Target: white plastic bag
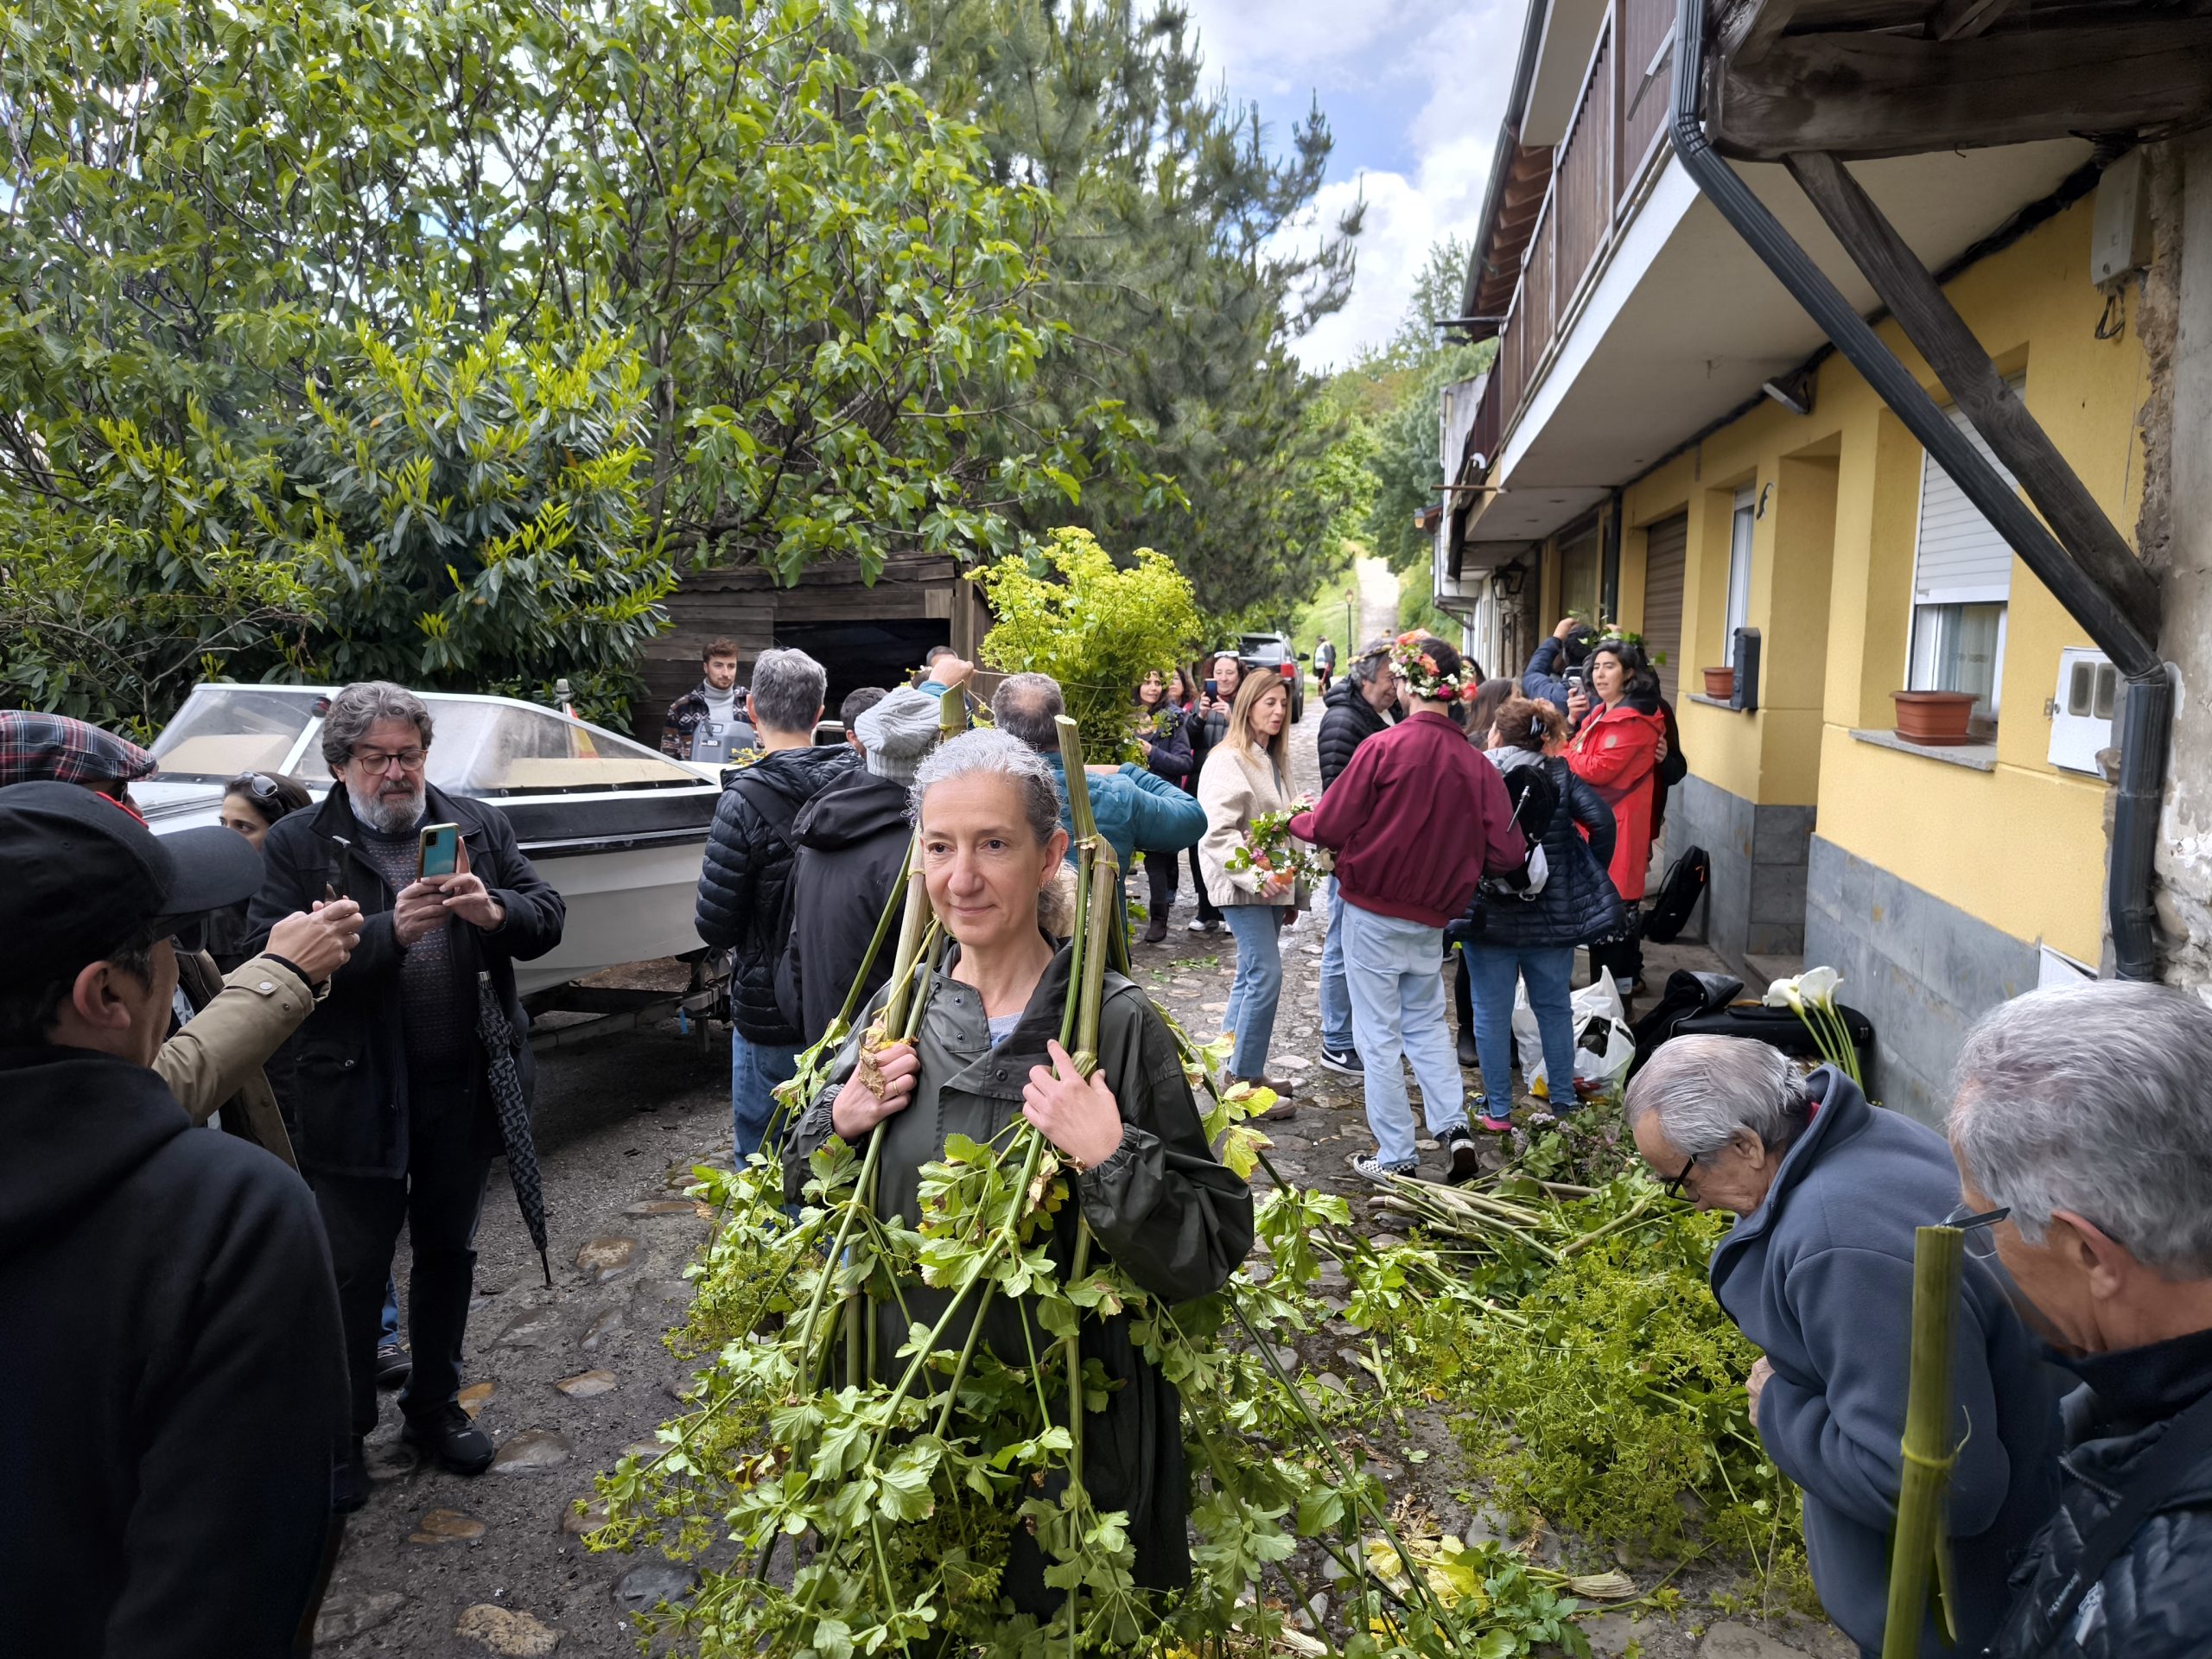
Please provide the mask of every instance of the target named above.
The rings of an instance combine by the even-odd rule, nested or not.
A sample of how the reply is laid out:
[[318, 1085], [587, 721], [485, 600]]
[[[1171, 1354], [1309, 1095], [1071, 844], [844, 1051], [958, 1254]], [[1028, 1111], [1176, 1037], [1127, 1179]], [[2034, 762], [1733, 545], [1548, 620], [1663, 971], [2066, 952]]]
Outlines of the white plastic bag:
[[[1625, 1008], [1610, 976], [1600, 976], [1594, 984], [1574, 992], [1572, 997], [1576, 1078], [1599, 1085], [1602, 1091], [1616, 1090], [1622, 1085], [1634, 1055], [1634, 1038], [1625, 1019]], [[1542, 1079], [1548, 1092], [1539, 1027], [1524, 984], [1517, 982], [1511, 1027], [1523, 1076], [1531, 1090]]]

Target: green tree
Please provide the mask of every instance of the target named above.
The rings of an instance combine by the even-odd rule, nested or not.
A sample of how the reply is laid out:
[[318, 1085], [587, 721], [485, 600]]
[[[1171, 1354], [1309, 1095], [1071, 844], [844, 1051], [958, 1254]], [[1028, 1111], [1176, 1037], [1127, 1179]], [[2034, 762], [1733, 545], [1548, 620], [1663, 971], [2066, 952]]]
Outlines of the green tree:
[[[179, 0], [0, 0], [0, 116], [10, 138], [0, 203], [0, 496], [64, 543], [77, 534], [99, 551], [45, 569], [85, 572], [92, 610], [122, 615], [142, 595], [207, 606], [235, 601], [224, 573], [239, 555], [294, 574], [306, 593], [279, 606], [305, 635], [219, 641], [238, 673], [382, 671], [436, 685], [577, 680], [612, 714], [678, 563], [755, 559], [789, 579], [817, 559], [852, 556], [872, 569], [893, 546], [992, 553], [1017, 544], [1020, 510], [1041, 491], [1072, 501], [1134, 431], [1110, 402], [1036, 398], [1037, 365], [1057, 331], [1033, 304], [1052, 200], [1027, 183], [997, 181], [980, 138], [900, 86], [861, 85], [820, 0], [687, 0], [613, 10], [566, 0], [397, 0], [374, 11], [251, 3], [213, 10]], [[60, 674], [79, 689], [99, 680], [90, 658]], [[148, 664], [172, 702], [182, 682]]]
[[1199, 645], [1200, 625], [1192, 583], [1164, 554], [1140, 547], [1122, 563], [1080, 527], [1053, 530], [1034, 556], [1010, 556], [971, 574], [983, 589], [996, 620], [982, 644], [983, 658], [1001, 671], [1047, 673], [1060, 683], [1069, 715], [1077, 722], [1087, 754], [1102, 760], [1129, 751], [1135, 721], [1134, 690], [1147, 671], [1166, 671], [1189, 659]]
[[1278, 617], [1340, 558], [1327, 474], [1344, 421], [1314, 419], [1318, 379], [1300, 368], [1288, 347], [1314, 321], [1341, 306], [1351, 287], [1357, 210], [1332, 226], [1307, 225], [1332, 142], [1317, 108], [1274, 145], [1256, 111], [1212, 89], [1184, 8], [1118, 0], [888, 0], [878, 9], [864, 59], [982, 128], [995, 180], [1044, 191], [1058, 210], [1054, 263], [1043, 275], [1041, 302], [1065, 332], [1039, 370], [1044, 404], [1065, 418], [1103, 399], [1121, 407], [1144, 433], [1144, 468], [1094, 480], [1073, 505], [1032, 506], [1024, 522], [1039, 528], [1073, 518], [1103, 536], [1160, 547], [1192, 577], [1201, 608], [1216, 619]]

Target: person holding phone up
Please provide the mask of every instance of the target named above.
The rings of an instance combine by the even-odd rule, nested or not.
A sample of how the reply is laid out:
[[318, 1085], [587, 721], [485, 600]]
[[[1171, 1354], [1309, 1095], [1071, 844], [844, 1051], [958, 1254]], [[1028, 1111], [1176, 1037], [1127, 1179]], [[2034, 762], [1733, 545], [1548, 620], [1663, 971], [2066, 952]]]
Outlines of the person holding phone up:
[[475, 1256], [474, 1240], [491, 1160], [501, 1145], [478, 1027], [478, 973], [486, 973], [518, 1045], [514, 1057], [527, 1091], [534, 1074], [512, 963], [541, 957], [558, 945], [566, 916], [562, 899], [521, 854], [504, 813], [427, 783], [432, 719], [422, 701], [400, 685], [374, 681], [346, 686], [329, 702], [320, 749], [336, 784], [318, 809], [286, 816], [264, 838], [266, 878], [248, 913], [249, 934], [330, 892], [358, 901], [365, 918], [359, 946], [299, 1033], [296, 1065], [297, 1156], [321, 1207], [335, 1268], [349, 1378], [352, 1442], [340, 1458], [333, 1501], [357, 1509], [367, 1497], [361, 1442], [377, 1422], [377, 1351], [384, 1294], [402, 1221], [410, 1228], [413, 1262], [407, 1303], [414, 1366], [401, 1401], [404, 1439], [455, 1473], [476, 1474], [490, 1465], [495, 1447], [456, 1402]]

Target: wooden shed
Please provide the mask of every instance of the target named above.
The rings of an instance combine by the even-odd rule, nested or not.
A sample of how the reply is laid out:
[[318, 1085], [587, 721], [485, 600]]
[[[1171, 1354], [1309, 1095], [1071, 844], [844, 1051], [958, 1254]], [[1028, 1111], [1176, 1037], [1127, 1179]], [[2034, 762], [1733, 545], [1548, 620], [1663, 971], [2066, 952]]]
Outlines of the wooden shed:
[[738, 645], [741, 683], [761, 651], [771, 647], [801, 648], [823, 664], [828, 673], [827, 706], [832, 718], [845, 694], [863, 685], [892, 686], [918, 665], [931, 645], [947, 645], [972, 661], [990, 620], [978, 586], [963, 576], [966, 567], [950, 556], [893, 554], [873, 584], [863, 582], [858, 562], [839, 562], [810, 568], [795, 586], [780, 586], [760, 567], [709, 569], [687, 573], [667, 602], [673, 626], [649, 645], [641, 671], [650, 695], [638, 708], [636, 723], [640, 737], [658, 743], [667, 706], [701, 679], [701, 653], [707, 642], [725, 636]]

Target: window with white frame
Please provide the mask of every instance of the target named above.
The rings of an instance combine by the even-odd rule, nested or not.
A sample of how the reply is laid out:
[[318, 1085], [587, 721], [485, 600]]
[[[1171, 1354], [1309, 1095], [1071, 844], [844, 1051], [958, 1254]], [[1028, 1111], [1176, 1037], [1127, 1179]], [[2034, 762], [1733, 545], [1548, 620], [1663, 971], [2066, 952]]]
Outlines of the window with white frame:
[[[1923, 454], [1912, 598], [1908, 689], [1970, 692], [1976, 696], [1973, 719], [1985, 727], [1998, 719], [2013, 556], [2010, 545], [1933, 458]], [[1944, 412], [2010, 488], [2015, 480], [1955, 406]], [[2018, 395], [2023, 384], [2016, 378], [2008, 383]]]
[[1725, 662], [1733, 664], [1737, 631], [1749, 625], [1754, 528], [1756, 518], [1756, 486], [1747, 486], [1736, 492], [1732, 515], [1730, 558], [1722, 645]]

